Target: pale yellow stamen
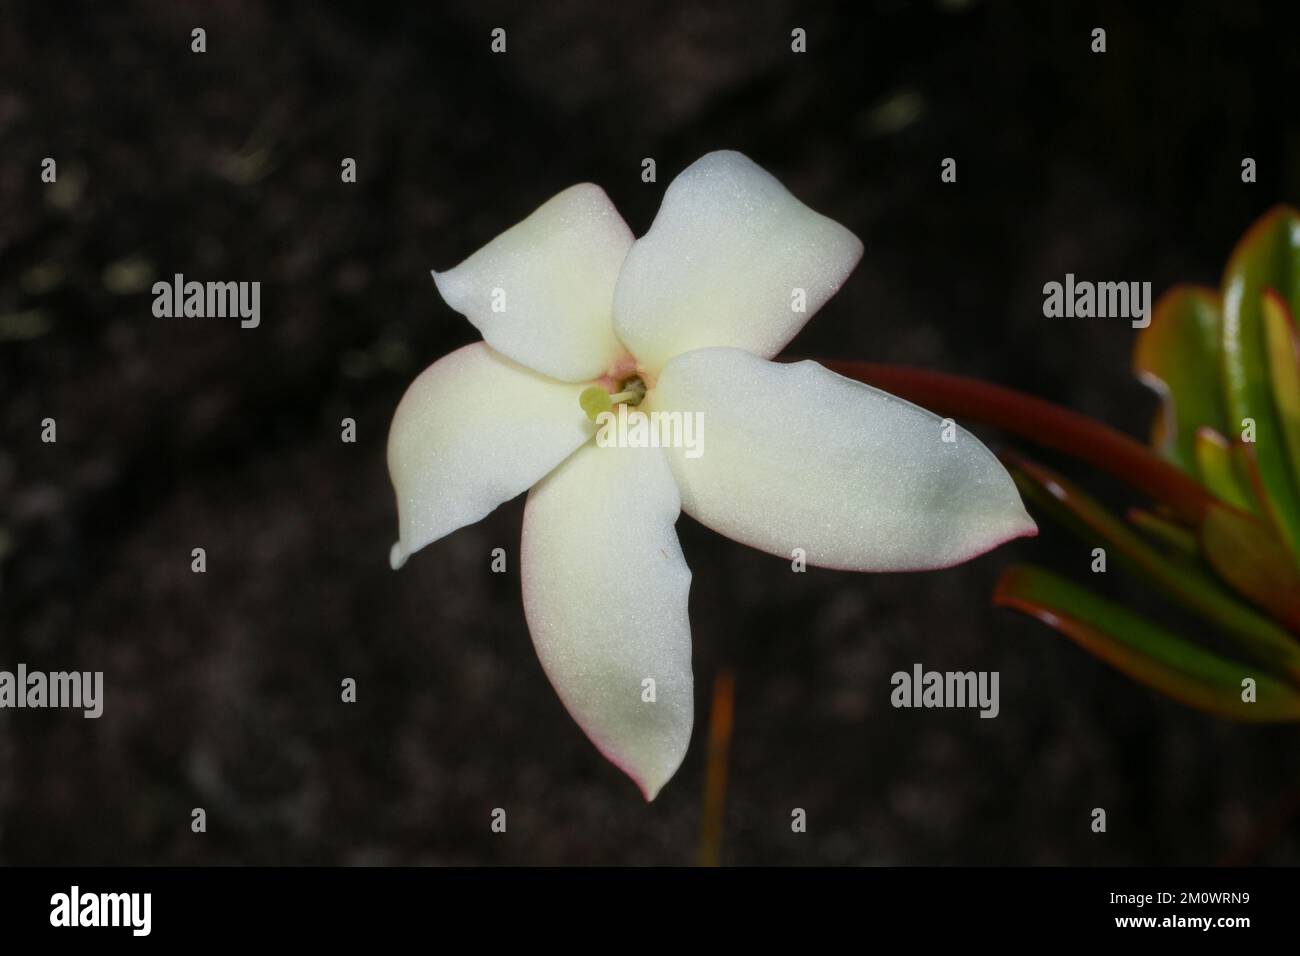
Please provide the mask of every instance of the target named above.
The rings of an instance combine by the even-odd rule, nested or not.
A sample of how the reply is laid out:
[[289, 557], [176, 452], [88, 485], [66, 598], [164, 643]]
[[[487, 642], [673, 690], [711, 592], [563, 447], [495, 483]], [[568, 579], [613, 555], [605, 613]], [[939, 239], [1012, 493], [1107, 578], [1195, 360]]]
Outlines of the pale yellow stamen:
[[624, 404], [635, 406], [640, 404], [646, 393], [646, 386], [639, 376], [632, 376], [621, 383], [622, 390], [612, 395], [599, 386], [590, 386], [579, 395], [579, 404], [590, 419], [595, 421], [601, 413], [610, 411], [615, 405]]

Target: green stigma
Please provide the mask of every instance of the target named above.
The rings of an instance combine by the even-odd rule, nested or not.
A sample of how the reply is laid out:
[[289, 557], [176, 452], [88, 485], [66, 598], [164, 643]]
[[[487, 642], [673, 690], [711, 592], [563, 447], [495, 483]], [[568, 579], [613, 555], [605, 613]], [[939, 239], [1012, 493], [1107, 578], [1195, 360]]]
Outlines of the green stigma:
[[611, 411], [615, 404], [639, 405], [644, 398], [647, 390], [643, 380], [638, 376], [632, 376], [621, 383], [619, 392], [612, 395], [599, 386], [591, 386], [583, 390], [579, 397], [579, 403], [590, 420], [595, 421], [600, 414]]
[[579, 397], [579, 403], [589, 419], [595, 421], [602, 412], [610, 411], [613, 403], [610, 394], [598, 386], [592, 386], [585, 389]]

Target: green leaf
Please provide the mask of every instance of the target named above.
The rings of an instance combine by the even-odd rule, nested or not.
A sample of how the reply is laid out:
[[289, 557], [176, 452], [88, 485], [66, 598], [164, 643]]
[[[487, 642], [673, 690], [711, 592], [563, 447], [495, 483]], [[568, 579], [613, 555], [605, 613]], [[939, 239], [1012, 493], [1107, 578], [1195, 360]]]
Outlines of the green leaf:
[[1229, 260], [1222, 284], [1222, 334], [1224, 395], [1228, 412], [1227, 435], [1240, 434], [1247, 419], [1254, 421], [1256, 461], [1270, 511], [1276, 516], [1286, 543], [1294, 552], [1300, 542], [1300, 498], [1291, 469], [1280, 419], [1274, 407], [1262, 311], [1265, 291], [1272, 289], [1293, 304], [1300, 300], [1300, 214], [1288, 207], [1278, 207], [1258, 221], [1241, 240]]
[[1212, 428], [1205, 427], [1195, 430], [1195, 458], [1202, 483], [1220, 499], [1240, 509], [1253, 513], [1258, 513], [1258, 506], [1248, 477], [1241, 472], [1238, 458], [1228, 440]]
[[[1187, 705], [1218, 716], [1244, 721], [1271, 722], [1300, 720], [1300, 689], [1258, 672], [1257, 668], [1214, 654], [1150, 622], [1146, 619], [1055, 574], [1033, 566], [1017, 565], [1005, 570], [994, 591], [994, 605], [1013, 608], [1040, 619], [1131, 678]], [[1250, 704], [1242, 700], [1244, 678], [1256, 681], [1256, 701]]]
[[1284, 533], [1281, 524], [1281, 517], [1274, 503], [1269, 497], [1264, 487], [1255, 452], [1255, 444], [1238, 441], [1232, 444], [1233, 455], [1236, 462], [1238, 475], [1243, 477], [1244, 484], [1250, 488], [1255, 507], [1249, 512], [1264, 522], [1275, 541], [1283, 550], [1277, 553], [1285, 554]]
[[1182, 284], [1167, 291], [1154, 305], [1150, 324], [1139, 333], [1134, 352], [1134, 370], [1140, 380], [1160, 396], [1162, 406], [1153, 423], [1151, 442], [1156, 451], [1191, 475], [1198, 475], [1194, 439], [1199, 426], [1225, 432], [1226, 412], [1219, 383], [1222, 363], [1221, 316], [1217, 289]]
[[1262, 308], [1273, 395], [1287, 445], [1293, 476], [1300, 479], [1300, 332], [1297, 328], [1291, 311], [1275, 292], [1265, 292]]
[[1159, 514], [1144, 509], [1130, 508], [1126, 514], [1127, 520], [1146, 534], [1161, 541], [1175, 553], [1186, 559], [1200, 559], [1199, 542], [1194, 532], [1186, 526]]
[[1300, 680], [1300, 642], [1264, 615], [1240, 601], [1209, 574], [1188, 563], [1171, 560], [1065, 478], [1040, 465], [1011, 455], [1005, 456], [1022, 491], [1034, 501], [1048, 501], [1068, 513], [1069, 522], [1091, 546], [1103, 545], [1114, 557], [1149, 580], [1167, 594], [1220, 627], [1256, 659], [1275, 666]]
[[1300, 632], [1300, 575], [1285, 548], [1262, 521], [1226, 506], [1216, 504], [1208, 510], [1201, 526], [1201, 544], [1206, 558], [1221, 578], [1240, 593], [1252, 600], [1293, 632]]

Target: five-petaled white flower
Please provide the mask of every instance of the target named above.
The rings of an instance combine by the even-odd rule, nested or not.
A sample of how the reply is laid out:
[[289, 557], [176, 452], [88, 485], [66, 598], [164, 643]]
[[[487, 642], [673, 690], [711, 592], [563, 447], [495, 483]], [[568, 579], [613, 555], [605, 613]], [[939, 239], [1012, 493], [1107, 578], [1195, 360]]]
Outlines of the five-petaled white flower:
[[[651, 229], [637, 241], [601, 188], [585, 183], [563, 191], [453, 269], [433, 275], [444, 301], [467, 317], [485, 338], [439, 359], [413, 382], [394, 414], [387, 461], [396, 492], [401, 536], [390, 557], [396, 569], [413, 553], [528, 489], [520, 558], [525, 613], [541, 664], [567, 709], [603, 754], [632, 777], [648, 800], [674, 775], [687, 749], [694, 719], [688, 599], [690, 576], [674, 527], [681, 510], [726, 536], [791, 561], [799, 548], [812, 565], [863, 572], [949, 567], [1036, 529], [1005, 469], [979, 440], [919, 407], [806, 361], [784, 365], [770, 361], [844, 282], [864, 250], [856, 235], [795, 199], [775, 178], [738, 152], [719, 151], [694, 162], [669, 185]], [[700, 413], [708, 435], [705, 453], [691, 457], [678, 447], [603, 447], [594, 440], [593, 407], [639, 402], [640, 411]]]

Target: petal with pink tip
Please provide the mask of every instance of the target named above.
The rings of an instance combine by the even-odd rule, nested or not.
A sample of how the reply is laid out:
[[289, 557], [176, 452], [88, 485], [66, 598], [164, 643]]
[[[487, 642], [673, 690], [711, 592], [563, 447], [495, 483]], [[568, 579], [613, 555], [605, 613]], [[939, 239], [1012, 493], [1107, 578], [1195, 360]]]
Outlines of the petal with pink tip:
[[676, 486], [662, 449], [600, 447], [594, 442], [581, 449], [530, 492], [525, 513], [521, 555], [523, 596], [529, 627], [542, 666], [567, 709], [602, 754], [631, 777], [650, 801], [678, 769], [688, 746], [693, 722], [693, 686], [687, 598], [691, 576], [673, 528], [681, 507]]
[[447, 304], [466, 316], [495, 350], [538, 372], [568, 382], [587, 381], [603, 375], [626, 355], [612, 327], [612, 296], [620, 269], [634, 238], [630, 230], [601, 188], [586, 182], [563, 191], [450, 270], [434, 273], [435, 284]]
[[1036, 534], [1036, 526], [1025, 511], [1015, 485], [1003, 466], [975, 436], [904, 400], [836, 374], [809, 360], [788, 365], [769, 362], [737, 349], [712, 348], [680, 355], [666, 366], [647, 402], [655, 409], [701, 414], [703, 440], [694, 459], [685, 448], [670, 449], [669, 457], [686, 513], [730, 538], [788, 559], [801, 548], [809, 564], [863, 571], [895, 571], [943, 568], [973, 558], [1012, 538]]

